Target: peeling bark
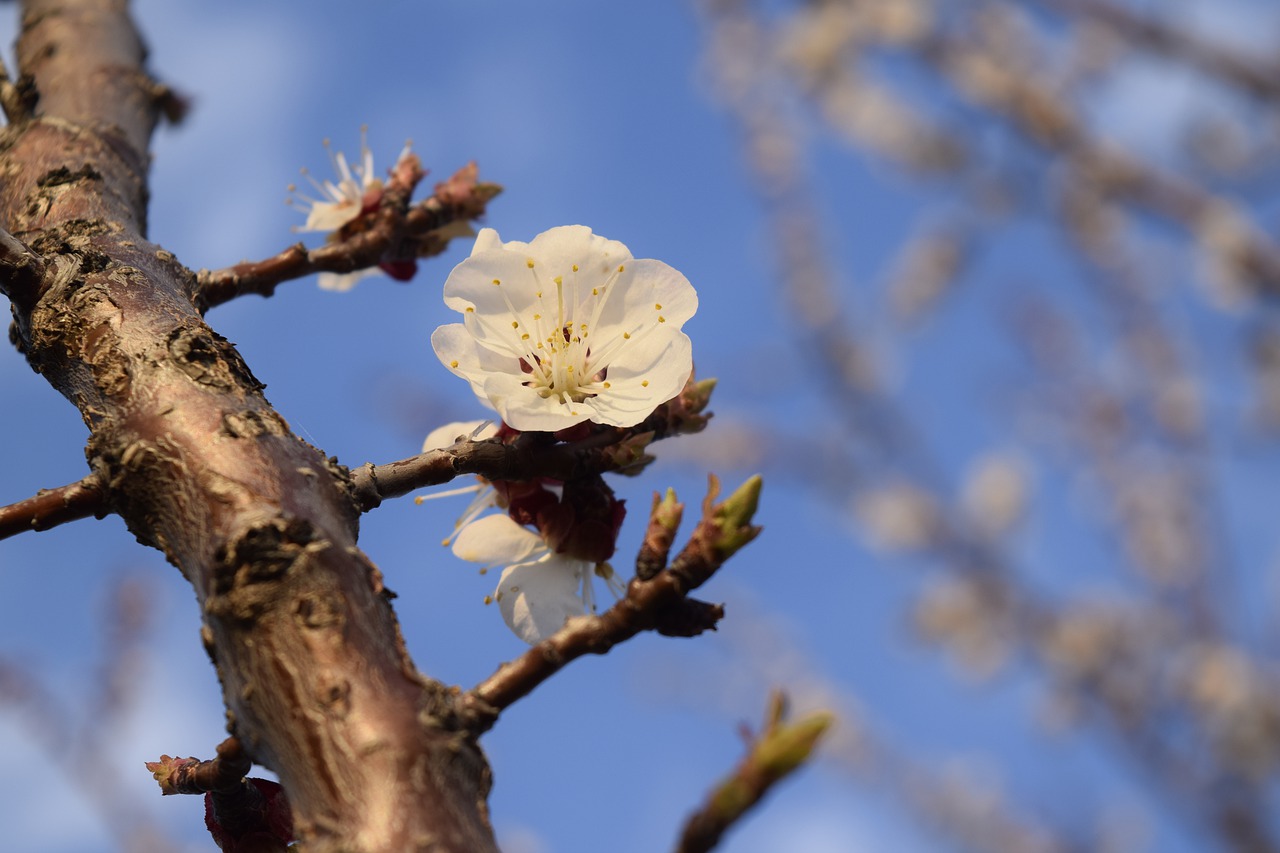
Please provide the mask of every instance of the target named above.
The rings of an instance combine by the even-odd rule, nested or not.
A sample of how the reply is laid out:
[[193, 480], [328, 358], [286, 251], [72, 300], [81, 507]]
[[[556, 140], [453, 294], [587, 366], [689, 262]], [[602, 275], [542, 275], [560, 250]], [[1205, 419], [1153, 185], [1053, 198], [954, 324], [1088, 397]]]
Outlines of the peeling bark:
[[203, 639], [220, 675], [231, 730], [254, 760], [278, 773], [292, 803], [298, 835], [313, 850], [404, 851], [417, 849], [479, 851], [495, 849], [485, 809], [489, 770], [473, 738], [461, 730], [450, 692], [418, 673], [407, 654], [377, 568], [356, 546], [359, 519], [347, 471], [292, 434], [233, 345], [208, 327], [197, 308], [195, 277], [172, 254], [146, 240], [148, 139], [164, 106], [160, 87], [144, 72], [142, 43], [120, 0], [27, 0], [18, 50], [20, 75], [30, 75], [38, 98], [31, 116], [17, 121], [0, 134], [0, 223], [44, 262], [26, 264], [39, 275], [0, 274], [0, 288], [13, 304], [13, 337], [33, 368], [74, 404], [92, 433], [85, 452], [112, 512], [120, 515], [140, 542], [161, 550], [192, 584], [204, 613]]

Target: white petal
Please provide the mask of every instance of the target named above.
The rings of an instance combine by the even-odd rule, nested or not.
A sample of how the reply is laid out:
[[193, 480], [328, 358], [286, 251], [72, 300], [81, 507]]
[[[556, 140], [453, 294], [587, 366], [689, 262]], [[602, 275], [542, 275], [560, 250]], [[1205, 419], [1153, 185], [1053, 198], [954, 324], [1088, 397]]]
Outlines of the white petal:
[[496, 514], [475, 520], [461, 529], [453, 543], [452, 550], [461, 559], [487, 566], [507, 565], [524, 561], [540, 549], [546, 550], [546, 546], [541, 536], [523, 527], [504, 514]]
[[469, 381], [473, 391], [483, 403], [492, 406], [483, 388], [484, 380], [491, 375], [509, 373], [511, 363], [519, 364], [511, 358], [500, 356], [485, 348], [478, 346], [474, 338], [462, 324], [451, 324], [437, 328], [431, 338], [433, 348], [440, 361], [453, 373]]
[[496, 435], [498, 426], [491, 421], [475, 420], [448, 423], [431, 431], [423, 441], [422, 452], [450, 447], [461, 437], [465, 439], [482, 440]]
[[501, 577], [495, 596], [504, 619], [514, 632], [532, 646], [559, 630], [570, 617], [583, 614], [586, 606], [578, 594], [582, 575], [588, 564], [582, 561], [549, 554], [541, 560], [513, 565], [505, 571]]
[[356, 218], [361, 211], [360, 203], [345, 199], [338, 202], [314, 202], [302, 230], [307, 231], [335, 231]]
[[360, 280], [377, 275], [381, 272], [378, 267], [373, 267], [348, 273], [341, 273], [323, 272], [319, 274], [318, 285], [320, 289], [339, 292], [350, 291]]
[[496, 229], [485, 227], [477, 235], [471, 254], [474, 255], [480, 252], [495, 249], [500, 249], [503, 245]]

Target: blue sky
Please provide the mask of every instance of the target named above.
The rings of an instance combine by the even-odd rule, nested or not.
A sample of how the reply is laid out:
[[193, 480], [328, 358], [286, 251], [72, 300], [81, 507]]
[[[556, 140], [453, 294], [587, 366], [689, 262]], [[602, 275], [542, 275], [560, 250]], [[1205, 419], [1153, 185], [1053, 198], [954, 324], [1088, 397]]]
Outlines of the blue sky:
[[[638, 481], [617, 481], [633, 510], [616, 562], [634, 552], [649, 493], [671, 485], [692, 505], [705, 489], [705, 470], [692, 462], [740, 423], [769, 418], [794, 435], [823, 435], [822, 397], [782, 310], [761, 209], [746, 180], [732, 123], [714, 102], [700, 64], [700, 28], [690, 3], [660, 2], [629, 7], [588, 2], [225, 2], [203, 5], [141, 0], [134, 9], [151, 48], [151, 70], [195, 100], [188, 123], [157, 133], [149, 236], [195, 270], [270, 255], [292, 241], [301, 217], [282, 202], [300, 167], [327, 174], [322, 138], [353, 155], [364, 124], [380, 171], [408, 138], [436, 180], [477, 159], [482, 177], [506, 186], [486, 221], [507, 239], [526, 240], [555, 225], [579, 223], [682, 270], [700, 292], [700, 313], [687, 325], [700, 375], [719, 377], [709, 443], [658, 448], [659, 461]], [[766, 482], [760, 518], [767, 532], [706, 589], [730, 614], [722, 632], [693, 642], [643, 636], [606, 657], [579, 662], [509, 712], [483, 743], [494, 766], [493, 820], [508, 853], [647, 851], [668, 846], [686, 812], [739, 757], [738, 722], [757, 723], [771, 684], [790, 688], [802, 704], [834, 704], [924, 761], [996, 771], [987, 754], [1011, 760], [1020, 793], [1067, 821], [1108, 805], [1124, 813], [1145, 805], [1098, 746], [1075, 738], [1043, 739], [1028, 724], [1043, 696], [1022, 679], [968, 684], [938, 655], [910, 639], [902, 614], [914, 585], [912, 574], [856, 539], [846, 508], [782, 476]], [[149, 654], [133, 678], [136, 706], [105, 748], [121, 770], [118, 791], [192, 850], [208, 849], [196, 798], [159, 798], [141, 763], [163, 753], [207, 756], [224, 734], [216, 677], [200, 646], [195, 598], [176, 572], [109, 518], [0, 542], [0, 657], [37, 670], [73, 720], [93, 686], [105, 599], [117, 577], [137, 576], [154, 591], [155, 611]], [[485, 416], [465, 385], [439, 366], [428, 344], [432, 329], [451, 320], [439, 288], [466, 246], [424, 265], [409, 287], [376, 278], [343, 295], [318, 291], [311, 280], [289, 283], [270, 300], [249, 297], [210, 312], [209, 323], [238, 345], [273, 403], [299, 434], [350, 466], [416, 453], [426, 432], [447, 421]], [[447, 682], [472, 685], [523, 648], [482, 600], [492, 584], [438, 545], [466, 500], [386, 504], [363, 521], [361, 544], [385, 574], [418, 667]], [[914, 410], [951, 426], [941, 450], [945, 471], [956, 479], [981, 452], [1008, 449], [991, 375], [1008, 368], [1014, 352], [992, 338], [989, 312], [1002, 293], [977, 288], [931, 342], [932, 362], [887, 351]], [[853, 782], [844, 762], [821, 761], [782, 789], [722, 847], [728, 853], [802, 848], [813, 853], [933, 849], [933, 842], [883, 792]], [[930, 197], [928, 189], [821, 138], [815, 156], [825, 169], [835, 254], [859, 288], [878, 276]], [[91, 798], [65, 789], [20, 715], [0, 712], [0, 812], [15, 850], [105, 851], [117, 848]], [[84, 476], [84, 431], [76, 412], [10, 351], [0, 353], [0, 447], [8, 447], [0, 503]], [[1099, 103], [1099, 119], [1130, 143], [1158, 147], [1160, 122], [1177, 122], [1186, 87], [1141, 74]], [[1219, 4], [1212, 26], [1222, 33], [1254, 32], [1247, 4]], [[1028, 224], [1022, 251], [989, 260], [992, 279], [1003, 276], [1048, 237]], [[1024, 532], [1018, 546], [1034, 552], [1072, 535], [1042, 522]], [[795, 452], [793, 447], [744, 447], [744, 459]], [[1031, 752], [1053, 762], [1052, 776], [1027, 767]], [[731, 485], [753, 472], [746, 461], [723, 475]], [[10, 44], [14, 13], [7, 9], [0, 34]], [[848, 725], [835, 746], [854, 749]], [[850, 307], [875, 305], [860, 289]]]

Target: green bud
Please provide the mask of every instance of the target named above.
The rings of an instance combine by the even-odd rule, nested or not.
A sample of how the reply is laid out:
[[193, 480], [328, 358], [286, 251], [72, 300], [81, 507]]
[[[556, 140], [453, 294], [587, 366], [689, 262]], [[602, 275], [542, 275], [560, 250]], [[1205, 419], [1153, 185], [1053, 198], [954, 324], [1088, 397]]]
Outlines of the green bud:
[[790, 773], [809, 759], [818, 742], [834, 721], [834, 715], [828, 712], [815, 712], [794, 723], [780, 723], [764, 733], [753, 751], [753, 759], [757, 767], [770, 778], [777, 779]]
[[711, 395], [717, 384], [718, 379], [712, 378], [695, 381], [687, 386], [682, 395], [682, 401], [687, 411], [694, 414], [702, 412], [709, 403]]
[[[754, 475], [722, 502], [712, 508], [710, 516], [718, 534], [710, 544], [715, 548], [722, 559], [726, 559], [754, 539], [760, 532], [762, 528], [750, 524], [758, 506], [763, 480], [760, 475]], [[714, 499], [719, 487], [718, 480], [712, 475], [708, 502]]]

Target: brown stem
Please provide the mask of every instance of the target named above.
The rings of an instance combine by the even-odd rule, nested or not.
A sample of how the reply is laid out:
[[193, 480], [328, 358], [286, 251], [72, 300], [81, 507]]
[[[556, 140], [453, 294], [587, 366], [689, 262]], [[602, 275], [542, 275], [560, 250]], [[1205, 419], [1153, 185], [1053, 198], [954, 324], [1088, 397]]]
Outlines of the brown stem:
[[217, 755], [214, 759], [202, 761], [193, 758], [181, 759], [163, 755], [158, 762], [147, 762], [146, 766], [153, 773], [164, 795], [185, 794], [201, 794], [214, 791], [229, 791], [239, 786], [252, 767], [252, 762], [237, 737], [230, 737], [217, 746]]
[[102, 518], [107, 512], [104, 489], [97, 475], [90, 475], [79, 481], [52, 489], [42, 490], [32, 497], [0, 508], [0, 539], [7, 538], [28, 530], [43, 531], [68, 522], [89, 517]]
[[450, 447], [429, 451], [399, 461], [377, 465], [369, 462], [351, 472], [353, 498], [362, 512], [378, 507], [383, 500], [403, 495], [420, 488], [443, 484], [463, 475], [477, 475], [489, 480], [527, 480], [541, 477], [568, 480], [620, 469], [633, 474], [653, 459], [644, 452], [650, 443], [673, 435], [696, 433], [705, 427], [712, 413], [704, 413], [716, 380], [696, 381], [692, 375], [680, 395], [657, 408], [649, 417], [635, 426], [624, 428], [597, 426], [583, 439], [558, 443], [547, 433], [524, 433], [508, 444], [496, 439], [459, 441]]

